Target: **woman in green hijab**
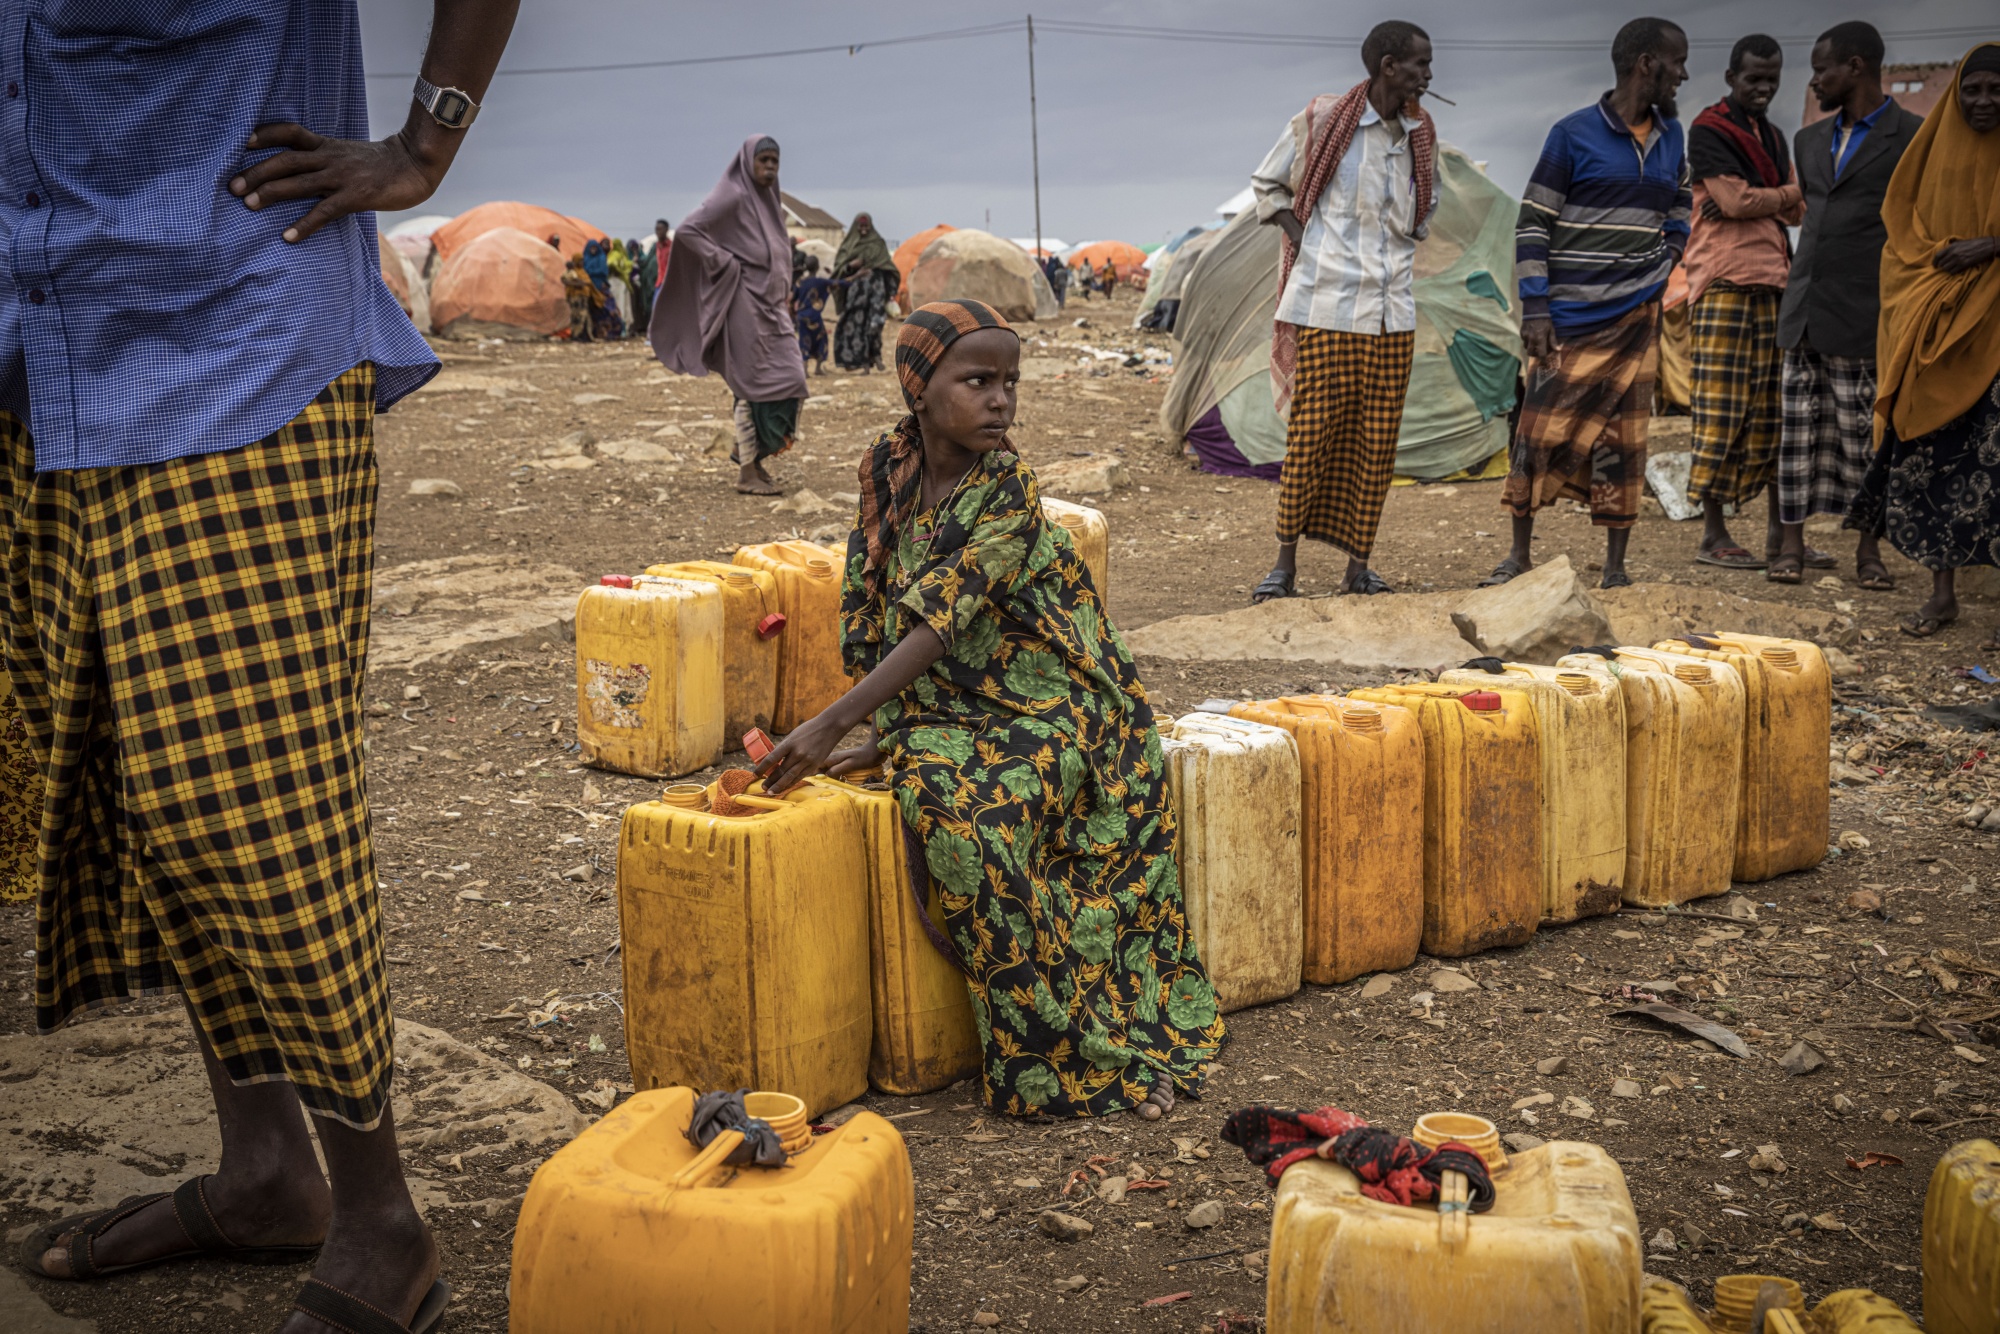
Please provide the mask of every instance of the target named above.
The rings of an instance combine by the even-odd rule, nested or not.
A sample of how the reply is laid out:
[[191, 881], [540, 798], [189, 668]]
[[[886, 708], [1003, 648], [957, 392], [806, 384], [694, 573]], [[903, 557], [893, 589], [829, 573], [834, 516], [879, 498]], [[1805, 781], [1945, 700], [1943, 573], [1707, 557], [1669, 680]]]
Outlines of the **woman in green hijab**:
[[870, 214], [857, 213], [835, 256], [832, 273], [840, 297], [838, 304], [840, 317], [835, 336], [835, 361], [841, 369], [866, 373], [873, 369], [882, 369], [882, 337], [888, 302], [901, 285], [901, 276], [884, 238], [874, 228]]

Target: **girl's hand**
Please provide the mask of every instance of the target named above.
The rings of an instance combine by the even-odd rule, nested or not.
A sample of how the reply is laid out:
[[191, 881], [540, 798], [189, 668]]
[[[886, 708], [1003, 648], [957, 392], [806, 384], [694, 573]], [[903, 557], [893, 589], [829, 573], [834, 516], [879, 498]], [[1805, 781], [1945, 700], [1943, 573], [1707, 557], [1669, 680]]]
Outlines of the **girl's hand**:
[[870, 770], [878, 767], [881, 761], [880, 732], [871, 721], [867, 728], [867, 734], [861, 743], [853, 747], [834, 752], [830, 757], [826, 772], [829, 776], [839, 778], [851, 773]]
[[773, 795], [782, 795], [808, 777], [824, 771], [834, 748], [849, 729], [831, 716], [833, 710], [825, 710], [787, 734], [765, 758], [754, 766], [754, 772], [764, 780], [765, 791]]

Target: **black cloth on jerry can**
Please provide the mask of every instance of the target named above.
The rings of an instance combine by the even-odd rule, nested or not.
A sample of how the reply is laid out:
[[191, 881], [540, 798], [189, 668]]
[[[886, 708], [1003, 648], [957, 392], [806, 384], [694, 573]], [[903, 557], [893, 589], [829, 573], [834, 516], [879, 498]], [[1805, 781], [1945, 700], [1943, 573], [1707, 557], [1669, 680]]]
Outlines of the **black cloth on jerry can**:
[[787, 1158], [777, 1133], [766, 1121], [748, 1116], [745, 1099], [749, 1090], [716, 1091], [698, 1095], [686, 1136], [700, 1150], [726, 1129], [742, 1133], [743, 1141], [723, 1161], [734, 1165], [783, 1166]]

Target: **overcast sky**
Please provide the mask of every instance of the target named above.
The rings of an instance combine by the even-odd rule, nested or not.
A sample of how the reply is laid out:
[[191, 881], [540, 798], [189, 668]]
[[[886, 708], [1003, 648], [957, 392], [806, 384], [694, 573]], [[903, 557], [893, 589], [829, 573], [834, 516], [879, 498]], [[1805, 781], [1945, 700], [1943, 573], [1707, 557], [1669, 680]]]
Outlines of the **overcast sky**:
[[[578, 215], [619, 236], [641, 236], [661, 214], [676, 222], [707, 193], [747, 134], [770, 133], [783, 145], [782, 187], [844, 219], [865, 208], [892, 239], [942, 221], [1016, 236], [1034, 234], [1025, 43], [1022, 33], [666, 70], [508, 75], [508, 70], [720, 55], [882, 39], [1016, 19], [1027, 11], [903, 0], [857, 0], [839, 5], [792, 0], [584, 0], [561, 4], [528, 2], [471, 138], [439, 194], [420, 212], [454, 213], [488, 199], [521, 199]], [[1216, 205], [1240, 189], [1287, 119], [1314, 93], [1343, 91], [1363, 75], [1355, 48], [1231, 45], [1042, 33], [1037, 44], [1043, 234], [1075, 242], [1110, 235], [1145, 244], [1212, 217]], [[1627, 11], [1554, 0], [1422, 0], [1401, 10], [1287, 0], [1104, 2], [1040, 10], [1037, 25], [1060, 19], [1357, 39], [1380, 17], [1409, 17], [1437, 39], [1433, 87], [1459, 105], [1430, 104], [1443, 138], [1489, 164], [1490, 175], [1518, 195], [1551, 120], [1594, 99], [1610, 83], [1608, 44]], [[1985, 26], [2000, 36], [1990, 0], [1916, 0], [1849, 11], [1801, 0], [1708, 1], [1665, 9], [1697, 43], [1681, 98], [1683, 120], [1722, 94], [1728, 41], [1757, 28], [1785, 40], [1786, 71], [1773, 119], [1795, 129], [1806, 92], [1810, 37], [1841, 18], [1865, 17], [1889, 34], [1889, 60], [1953, 60], [1973, 43], [1965, 37], [1895, 36]], [[384, 73], [415, 70], [430, 12], [420, 0], [360, 0], [368, 69]], [[378, 136], [400, 125], [409, 102], [403, 79], [370, 78], [371, 120]], [[1595, 50], [1492, 51], [1453, 40], [1593, 40]]]

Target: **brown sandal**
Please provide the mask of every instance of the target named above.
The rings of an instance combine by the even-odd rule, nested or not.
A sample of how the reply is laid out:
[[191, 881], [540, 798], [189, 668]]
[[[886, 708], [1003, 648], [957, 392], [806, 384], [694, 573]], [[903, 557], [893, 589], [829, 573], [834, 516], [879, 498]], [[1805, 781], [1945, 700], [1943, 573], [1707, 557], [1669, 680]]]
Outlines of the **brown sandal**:
[[[259, 1265], [310, 1263], [322, 1249], [319, 1243], [253, 1247], [236, 1246], [217, 1226], [205, 1197], [204, 1175], [182, 1183], [171, 1195], [163, 1192], [127, 1198], [109, 1210], [57, 1221], [34, 1231], [23, 1241], [19, 1256], [23, 1269], [39, 1277], [60, 1281], [87, 1281], [201, 1256]], [[191, 1243], [189, 1248], [126, 1265], [100, 1267], [93, 1259], [94, 1243], [118, 1223], [160, 1201], [170, 1199], [177, 1224]], [[46, 1251], [60, 1247], [66, 1251], [69, 1274], [49, 1273], [41, 1264]]]

